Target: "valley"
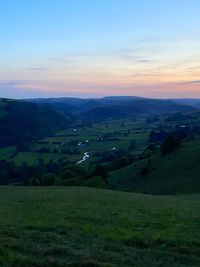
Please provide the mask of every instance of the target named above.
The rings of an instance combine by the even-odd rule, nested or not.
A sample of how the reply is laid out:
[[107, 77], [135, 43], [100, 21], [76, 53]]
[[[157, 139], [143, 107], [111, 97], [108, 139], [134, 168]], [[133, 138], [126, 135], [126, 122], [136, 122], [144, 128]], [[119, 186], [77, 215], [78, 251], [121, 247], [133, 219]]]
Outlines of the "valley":
[[200, 0], [172, 0], [167, 1], [145, 0], [141, 1], [133, 0], [58, 0], [2, 0], [0, 11], [0, 205], [0, 267], [200, 267], [200, 54], [199, 50]]
[[[37, 134], [43, 138], [31, 139], [34, 129], [29, 127], [29, 112], [23, 113], [23, 120], [27, 122], [26, 130], [28, 138], [26, 137], [12, 146], [4, 145], [0, 148], [0, 155], [2, 175], [6, 172], [6, 178], [2, 178], [1, 184], [31, 185], [33, 183], [44, 185], [83, 185], [144, 193], [159, 194], [196, 193], [200, 192], [200, 188], [198, 180], [198, 167], [195, 163], [198, 158], [198, 149], [200, 141], [200, 115], [199, 110], [191, 106], [183, 106], [166, 101], [163, 108], [164, 113], [159, 113], [163, 100], [155, 102], [156, 113], [150, 114], [141, 112], [135, 113], [135, 105], [152, 105], [152, 100], [132, 99], [133, 113], [131, 110], [128, 116], [117, 112], [114, 117], [108, 113], [108, 118], [97, 119], [95, 115], [94, 120], [84, 118], [83, 113], [78, 113], [82, 102], [81, 110], [85, 112], [88, 101], [76, 99], [62, 99], [60, 107], [59, 100], [52, 100], [50, 105], [45, 104], [47, 100], [37, 103], [2, 100], [2, 114], [12, 114], [12, 109], [20, 109], [15, 113], [15, 117], [24, 109], [31, 110], [36, 122], [41, 125], [41, 133]], [[107, 98], [99, 100], [90, 100], [91, 110], [91, 116], [95, 105], [99, 108], [103, 105], [113, 106], [130, 104], [130, 98]], [[177, 136], [181, 143], [180, 148], [166, 156], [161, 154], [161, 145], [170, 134]], [[65, 110], [65, 115], [60, 111], [64, 104], [68, 107], [66, 100], [71, 104], [78, 102], [79, 109], [71, 114], [69, 110]], [[15, 121], [18, 131], [24, 131], [19, 124]], [[55, 121], [49, 118], [48, 111], [54, 116]], [[44, 133], [42, 129], [44, 122], [47, 126]], [[51, 129], [51, 135], [48, 134], [47, 128]], [[195, 170], [190, 170], [193, 163]], [[39, 113], [44, 114], [42, 120]], [[54, 121], [54, 128], [50, 127]], [[182, 169], [182, 162], [186, 163]], [[194, 186], [190, 186], [190, 179]], [[57, 124], [56, 118], [60, 118]], [[174, 111], [170, 110], [173, 105]]]
[[[199, 248], [199, 239], [200, 167], [200, 113], [197, 107], [179, 105], [165, 102], [162, 113], [160, 109], [163, 104], [156, 101], [155, 112], [149, 114], [138, 109], [140, 105], [137, 98], [127, 113], [121, 113], [121, 108], [130, 98], [120, 101], [120, 108], [112, 108], [114, 104], [119, 105], [119, 100], [110, 100], [107, 109], [111, 108], [112, 112], [99, 116], [102, 104], [90, 101], [91, 109], [86, 110], [87, 105], [71, 113], [66, 106], [57, 104], [52, 106], [27, 102], [2, 100], [0, 106], [2, 125], [0, 155], [0, 238], [1, 242], [0, 253], [0, 265], [12, 267], [34, 266], [39, 267], [84, 267], [150, 266], [183, 267], [200, 265]], [[145, 100], [147, 105], [152, 105], [152, 101]], [[16, 130], [16, 138], [10, 138]], [[96, 104], [98, 111], [93, 113]], [[85, 116], [90, 111], [90, 117]], [[8, 124], [4, 124], [8, 117]], [[134, 106], [137, 105], [137, 112]]]

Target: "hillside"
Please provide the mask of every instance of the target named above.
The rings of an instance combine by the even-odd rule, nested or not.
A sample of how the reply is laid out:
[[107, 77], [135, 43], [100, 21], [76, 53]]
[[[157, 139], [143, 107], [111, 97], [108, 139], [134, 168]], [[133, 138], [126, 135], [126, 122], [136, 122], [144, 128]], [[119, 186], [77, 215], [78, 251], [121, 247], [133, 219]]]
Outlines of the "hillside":
[[18, 101], [5, 99], [1, 99], [0, 102], [0, 147], [10, 146], [32, 141], [49, 135], [52, 135], [55, 131], [69, 127], [72, 123], [72, 116], [65, 116], [49, 108], [39, 107], [34, 104], [22, 101]]
[[173, 267], [200, 266], [200, 230], [199, 220], [200, 212], [199, 208], [200, 200], [200, 195], [170, 196], [152, 196], [121, 192], [75, 187], [42, 187], [0, 187], [0, 215], [0, 237], [1, 241], [0, 254], [0, 266], [20, 267], [24, 266], [35, 267], [87, 267], [115, 267], [119, 266], [124, 267], [134, 266], [147, 267], [156, 267], [160, 266]]
[[187, 105], [192, 106], [199, 109], [200, 107], [200, 99], [198, 98], [179, 98], [175, 99], [171, 99], [173, 102], [181, 105]]
[[111, 102], [100, 107], [91, 108], [88, 112], [82, 114], [82, 117], [86, 119], [90, 119], [92, 121], [100, 121], [109, 118], [122, 118], [135, 114], [144, 114], [155, 115], [159, 114], [159, 115], [185, 111], [190, 111], [195, 110], [194, 108], [189, 106], [176, 104], [171, 101], [165, 100], [143, 99], [138, 99], [132, 100], [128, 99], [117, 103], [114, 102], [116, 101]]
[[74, 114], [78, 114], [84, 119], [92, 121], [98, 121], [106, 119], [111, 117], [116, 118], [126, 117], [127, 115], [138, 114], [166, 114], [175, 112], [186, 111], [190, 111], [195, 110], [195, 108], [187, 105], [180, 105], [169, 100], [159, 100], [143, 98], [135, 97], [122, 96], [120, 97], [108, 97], [96, 99], [63, 98], [41, 99], [34, 99], [28, 100], [41, 106], [49, 106], [56, 110], [67, 114], [70, 112]]
[[176, 151], [172, 153], [165, 156], [162, 156], [160, 152], [158, 152], [151, 157], [151, 161], [149, 165], [149, 172], [145, 175], [141, 175], [142, 170], [148, 163], [148, 159], [141, 160], [129, 166], [119, 170], [112, 173], [109, 180], [111, 187], [116, 189], [155, 194], [166, 194], [189, 193], [193, 193], [200, 192], [200, 163], [200, 141], [189, 141], [181, 144], [180, 148]]

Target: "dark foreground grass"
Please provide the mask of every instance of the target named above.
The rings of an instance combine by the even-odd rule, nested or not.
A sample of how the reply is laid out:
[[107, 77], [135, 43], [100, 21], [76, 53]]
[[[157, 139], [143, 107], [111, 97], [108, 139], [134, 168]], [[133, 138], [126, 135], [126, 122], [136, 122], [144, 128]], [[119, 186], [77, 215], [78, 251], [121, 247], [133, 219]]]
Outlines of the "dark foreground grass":
[[153, 196], [85, 188], [65, 187], [34, 188], [26, 187], [0, 187], [0, 266], [12, 267], [23, 266], [45, 267], [58, 266], [165, 266], [200, 266], [200, 196], [196, 195], [182, 196]]

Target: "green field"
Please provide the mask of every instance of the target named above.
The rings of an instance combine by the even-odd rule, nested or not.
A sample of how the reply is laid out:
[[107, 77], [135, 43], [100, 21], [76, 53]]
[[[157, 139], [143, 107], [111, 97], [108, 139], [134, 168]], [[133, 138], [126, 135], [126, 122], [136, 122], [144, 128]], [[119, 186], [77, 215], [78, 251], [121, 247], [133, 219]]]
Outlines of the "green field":
[[[145, 126], [145, 117], [140, 116], [137, 120], [128, 119], [114, 120], [109, 120], [101, 123], [95, 124], [92, 127], [80, 126], [73, 128], [66, 129], [65, 131], [57, 132], [55, 136], [48, 137], [39, 141], [45, 142], [45, 144], [33, 144], [30, 152], [19, 152], [13, 156], [15, 151], [13, 147], [0, 149], [0, 159], [6, 159], [8, 160], [12, 157], [12, 159], [18, 166], [26, 162], [30, 165], [37, 165], [40, 158], [46, 163], [52, 160], [56, 162], [61, 158], [67, 159], [73, 162], [77, 162], [82, 159], [84, 153], [88, 151], [91, 155], [89, 162], [96, 159], [92, 154], [97, 151], [101, 153], [114, 149], [112, 148], [121, 149], [127, 151], [132, 140], [136, 142], [135, 152], [140, 153], [146, 148], [150, 129], [143, 130]], [[78, 149], [80, 153], [61, 153], [63, 149], [69, 150]], [[50, 150], [46, 153], [40, 153], [35, 150], [45, 148]], [[105, 134], [112, 134], [111, 140], [105, 140]], [[77, 146], [78, 143], [88, 141], [88, 143], [84, 146]], [[56, 149], [58, 153], [52, 153]], [[116, 138], [119, 140], [112, 140], [112, 138]], [[142, 130], [138, 130], [139, 127]], [[76, 132], [73, 130], [76, 129]]]
[[9, 159], [10, 159], [11, 155], [15, 152], [15, 147], [8, 147], [4, 148], [0, 148], [0, 160]]
[[0, 266], [25, 266], [43, 267], [60, 266], [153, 266], [167, 266], [171, 267], [180, 266], [200, 266], [200, 226], [199, 222], [200, 214], [200, 195], [154, 196], [79, 187], [0, 187], [0, 237], [1, 241], [0, 252]]
[[49, 153], [44, 153], [28, 152], [21, 152], [16, 156], [15, 156], [14, 160], [16, 164], [16, 165], [20, 165], [24, 163], [22, 162], [28, 162], [29, 165], [37, 165], [39, 159], [43, 159], [45, 163], [47, 163], [51, 160], [57, 162], [61, 156], [59, 154]]

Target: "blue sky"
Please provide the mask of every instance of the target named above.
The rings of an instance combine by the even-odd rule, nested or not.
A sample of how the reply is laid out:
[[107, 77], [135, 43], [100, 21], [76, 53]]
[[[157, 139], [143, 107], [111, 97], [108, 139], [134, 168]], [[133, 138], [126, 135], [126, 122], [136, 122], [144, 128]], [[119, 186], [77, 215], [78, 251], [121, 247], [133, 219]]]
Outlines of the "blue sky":
[[140, 0], [53, 0], [1, 0], [0, 29], [0, 96], [17, 98], [28, 97], [70, 96], [91, 97], [98, 97], [106, 95], [137, 95], [153, 97], [200, 97], [200, 18], [199, 14], [200, 6], [200, 0]]

